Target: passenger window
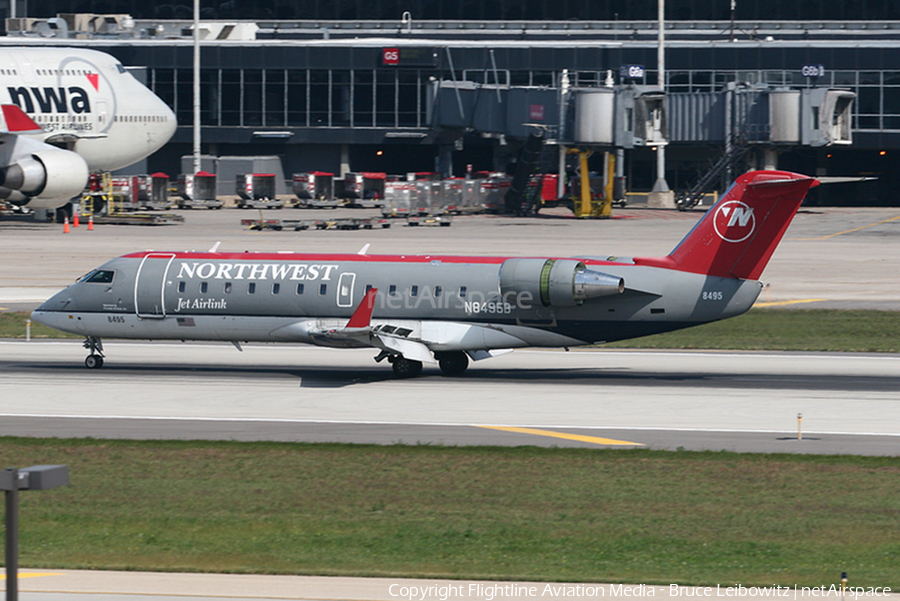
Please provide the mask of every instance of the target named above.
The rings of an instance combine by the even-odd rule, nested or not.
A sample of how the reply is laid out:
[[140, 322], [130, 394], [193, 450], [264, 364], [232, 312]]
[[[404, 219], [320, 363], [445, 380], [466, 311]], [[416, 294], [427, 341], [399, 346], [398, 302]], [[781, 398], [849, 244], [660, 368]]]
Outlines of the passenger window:
[[256, 288], [256, 283], [249, 283], [248, 286], [248, 294], [255, 294]]
[[184, 281], [180, 281], [177, 288], [179, 293], [184, 293], [185, 289], [185, 283]]
[[224, 285], [224, 293], [228, 294], [229, 293], [231, 292], [232, 287], [232, 283], [230, 282], [226, 282]]
[[296, 294], [301, 295], [304, 293], [304, 284], [300, 283], [301, 284], [297, 284], [296, 293]]
[[412, 285], [410, 289], [410, 296], [415, 297], [418, 295], [418, 286], [416, 285]]
[[368, 293], [373, 287], [373, 285], [369, 284], [365, 286], [365, 293]]
[[327, 292], [327, 284], [320, 284], [319, 290], [319, 294], [321, 295], [325, 295]]
[[273, 283], [272, 288], [272, 294], [276, 295], [280, 293], [280, 283]]
[[435, 286], [434, 291], [434, 296], [436, 297], [440, 297], [442, 293], [442, 287], [440, 286]]
[[465, 298], [467, 293], [467, 287], [463, 286], [459, 288], [459, 295], [461, 298]]
[[208, 282], [201, 282], [200, 287], [200, 292], [204, 294], [207, 293], [208, 289]]
[[391, 295], [395, 295], [396, 293], [396, 289], [397, 289], [396, 285], [390, 285], [389, 288], [389, 294]]

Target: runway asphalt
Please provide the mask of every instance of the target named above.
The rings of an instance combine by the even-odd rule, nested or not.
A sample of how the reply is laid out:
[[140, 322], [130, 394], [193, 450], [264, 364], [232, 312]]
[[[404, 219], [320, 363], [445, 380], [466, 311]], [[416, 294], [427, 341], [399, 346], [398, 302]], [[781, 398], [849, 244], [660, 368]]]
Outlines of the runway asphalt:
[[474, 364], [462, 378], [446, 378], [433, 366], [415, 380], [396, 380], [389, 369], [372, 361], [373, 352], [272, 345], [245, 345], [243, 353], [226, 344], [110, 342], [105, 347], [107, 360], [102, 370], [86, 370], [79, 340], [62, 341], [0, 342], [0, 384], [5, 392], [0, 403], [0, 435], [263, 440], [465, 445], [480, 444], [562, 446], [644, 446], [655, 449], [726, 450], [745, 452], [836, 453], [891, 456], [900, 453], [900, 356], [879, 354], [834, 354], [622, 351], [518, 351]]

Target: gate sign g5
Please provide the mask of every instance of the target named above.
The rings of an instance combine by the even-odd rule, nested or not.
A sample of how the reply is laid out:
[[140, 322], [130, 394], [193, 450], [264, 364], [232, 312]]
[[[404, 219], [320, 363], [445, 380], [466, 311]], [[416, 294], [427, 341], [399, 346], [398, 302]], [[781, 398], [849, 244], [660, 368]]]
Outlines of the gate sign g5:
[[802, 77], [811, 77], [809, 78], [823, 77], [825, 74], [825, 69], [824, 65], [804, 65], [801, 70]]
[[383, 64], [390, 65], [395, 65], [399, 64], [399, 48], [383, 48]]

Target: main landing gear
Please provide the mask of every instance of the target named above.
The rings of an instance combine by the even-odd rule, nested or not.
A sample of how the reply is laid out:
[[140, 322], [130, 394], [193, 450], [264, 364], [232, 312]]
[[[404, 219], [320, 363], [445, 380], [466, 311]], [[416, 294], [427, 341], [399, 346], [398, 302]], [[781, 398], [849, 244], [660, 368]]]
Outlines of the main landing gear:
[[398, 355], [387, 358], [392, 365], [392, 369], [396, 377], [403, 379], [417, 377], [422, 371], [423, 365], [421, 361], [407, 359]]
[[[374, 360], [379, 363], [386, 358], [391, 365], [395, 376], [403, 379], [416, 377], [422, 373], [423, 365], [421, 361], [408, 359], [398, 354], [393, 354], [383, 350]], [[444, 376], [453, 376], [460, 375], [466, 371], [469, 361], [467, 354], [461, 351], [450, 351], [434, 353], [440, 368]]]
[[450, 351], [446, 352], [439, 352], [435, 353], [435, 357], [438, 361], [442, 373], [447, 376], [455, 376], [463, 374], [466, 370], [469, 363], [469, 359], [466, 353], [462, 351]]
[[91, 354], [85, 359], [85, 366], [91, 369], [97, 369], [103, 366], [104, 360], [102, 345], [102, 341], [98, 338], [94, 337], [87, 337], [83, 344], [84, 348], [89, 349]]

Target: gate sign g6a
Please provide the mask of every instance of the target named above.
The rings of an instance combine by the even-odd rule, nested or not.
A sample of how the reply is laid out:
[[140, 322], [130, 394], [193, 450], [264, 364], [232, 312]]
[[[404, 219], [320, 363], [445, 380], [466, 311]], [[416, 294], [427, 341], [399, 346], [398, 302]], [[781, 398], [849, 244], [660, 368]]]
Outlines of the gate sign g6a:
[[644, 77], [645, 70], [643, 65], [620, 65], [620, 78], [625, 79], [640, 79]]

